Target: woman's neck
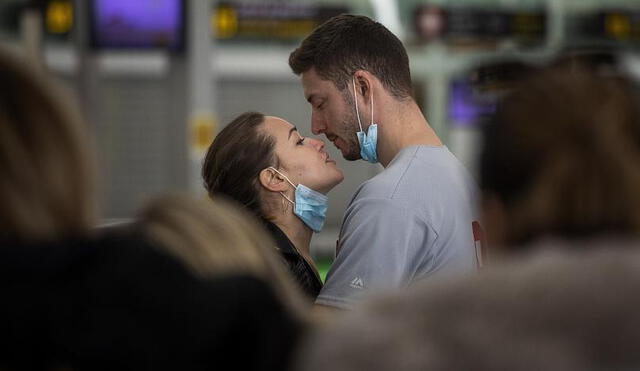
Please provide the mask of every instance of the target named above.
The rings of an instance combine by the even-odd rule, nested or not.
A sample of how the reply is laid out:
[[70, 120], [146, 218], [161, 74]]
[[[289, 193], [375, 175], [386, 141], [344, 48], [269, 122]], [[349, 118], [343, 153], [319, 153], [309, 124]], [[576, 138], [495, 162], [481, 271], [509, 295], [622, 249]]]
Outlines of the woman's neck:
[[271, 221], [282, 230], [298, 251], [301, 254], [310, 260], [311, 259], [309, 246], [313, 231], [308, 227], [296, 216], [288, 209], [285, 214], [278, 215]]

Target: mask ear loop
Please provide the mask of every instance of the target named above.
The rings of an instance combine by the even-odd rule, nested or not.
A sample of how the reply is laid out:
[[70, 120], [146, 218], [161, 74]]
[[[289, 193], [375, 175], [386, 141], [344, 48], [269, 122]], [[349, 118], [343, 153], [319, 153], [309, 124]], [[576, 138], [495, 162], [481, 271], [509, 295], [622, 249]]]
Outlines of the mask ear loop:
[[371, 89], [369, 90], [370, 94], [370, 98], [371, 110], [371, 125], [375, 124], [374, 123], [373, 116], [373, 95]]
[[353, 81], [354, 95], [355, 105], [357, 117], [359, 125], [360, 131], [363, 132], [363, 128], [361, 122], [359, 114], [359, 112], [357, 100], [357, 92], [355, 82], [355, 77], [353, 77]]
[[[288, 183], [292, 185], [295, 188], [293, 189], [297, 189], [297, 186], [294, 185], [288, 178], [288, 177], [283, 174], [273, 167], [269, 167], [269, 169], [271, 169], [286, 179]], [[292, 204], [295, 204], [294, 201], [293, 201], [282, 192], [279, 192], [284, 198]]]

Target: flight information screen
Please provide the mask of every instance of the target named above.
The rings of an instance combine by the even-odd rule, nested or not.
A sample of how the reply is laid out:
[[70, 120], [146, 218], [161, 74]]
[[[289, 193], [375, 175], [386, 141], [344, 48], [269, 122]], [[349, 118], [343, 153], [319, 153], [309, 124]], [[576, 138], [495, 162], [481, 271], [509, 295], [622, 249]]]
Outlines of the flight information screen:
[[492, 9], [473, 7], [442, 7], [434, 5], [419, 5], [415, 10], [414, 14], [415, 30], [418, 37], [427, 42], [436, 39], [441, 39], [451, 44], [464, 43], [474, 44], [510, 42], [519, 47], [526, 47], [537, 46], [545, 42], [547, 33], [547, 14], [545, 9], [516, 10], [512, 9]]
[[282, 40], [289, 41], [304, 38], [318, 26], [333, 16], [349, 12], [349, 8], [342, 5], [332, 5], [308, 3], [302, 3], [275, 1], [246, 2], [234, 1], [218, 2], [216, 7], [215, 18], [212, 22], [216, 37], [220, 39], [237, 41], [244, 40]]
[[180, 0], [92, 0], [90, 10], [92, 45], [97, 48], [145, 48], [179, 50], [183, 48], [184, 42], [184, 2]]
[[490, 97], [482, 97], [475, 92], [471, 82], [465, 79], [458, 79], [452, 81], [449, 88], [448, 107], [448, 117], [451, 125], [457, 127], [468, 127], [475, 126], [479, 121], [483, 117], [494, 113], [496, 108], [495, 101]]
[[537, 67], [518, 61], [504, 60], [477, 67], [465, 74], [451, 80], [449, 88], [448, 101], [448, 119], [450, 124], [455, 127], [473, 127], [481, 123], [483, 119], [488, 118], [495, 114], [501, 100], [511, 92], [518, 82], [535, 72]]

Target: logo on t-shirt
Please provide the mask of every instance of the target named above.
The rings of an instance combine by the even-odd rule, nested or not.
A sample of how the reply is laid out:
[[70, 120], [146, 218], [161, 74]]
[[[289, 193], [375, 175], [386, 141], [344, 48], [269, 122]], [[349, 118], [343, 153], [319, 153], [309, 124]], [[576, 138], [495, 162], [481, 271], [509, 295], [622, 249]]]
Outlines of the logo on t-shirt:
[[358, 277], [356, 277], [351, 281], [350, 286], [353, 288], [360, 289], [364, 288], [364, 285], [362, 279]]

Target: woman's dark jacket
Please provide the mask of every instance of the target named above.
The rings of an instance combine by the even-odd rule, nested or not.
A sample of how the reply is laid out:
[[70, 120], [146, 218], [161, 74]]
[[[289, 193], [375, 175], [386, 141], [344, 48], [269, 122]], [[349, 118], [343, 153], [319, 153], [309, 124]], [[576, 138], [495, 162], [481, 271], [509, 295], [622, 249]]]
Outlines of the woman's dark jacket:
[[299, 253], [295, 247], [282, 230], [272, 223], [268, 221], [264, 221], [265, 225], [275, 242], [280, 253], [298, 285], [308, 296], [315, 300], [319, 293], [322, 287], [322, 283], [317, 273]]

